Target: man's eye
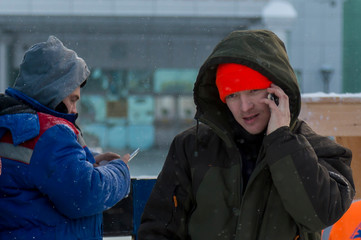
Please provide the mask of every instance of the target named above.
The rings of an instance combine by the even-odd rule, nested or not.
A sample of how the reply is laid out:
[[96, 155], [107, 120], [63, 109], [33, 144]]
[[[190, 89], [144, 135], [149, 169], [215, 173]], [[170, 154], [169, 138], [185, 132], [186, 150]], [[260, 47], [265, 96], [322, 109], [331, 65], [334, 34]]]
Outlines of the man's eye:
[[237, 95], [233, 94], [231, 94], [225, 97], [228, 99], [233, 98]]
[[74, 103], [75, 103], [80, 99], [78, 98], [71, 98], [71, 102]]

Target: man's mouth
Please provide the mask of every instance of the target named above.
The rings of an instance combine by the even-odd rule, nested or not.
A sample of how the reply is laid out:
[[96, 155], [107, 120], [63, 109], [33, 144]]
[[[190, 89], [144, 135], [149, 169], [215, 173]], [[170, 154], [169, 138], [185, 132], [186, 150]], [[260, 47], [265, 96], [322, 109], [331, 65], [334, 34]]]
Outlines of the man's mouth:
[[256, 118], [259, 114], [255, 114], [247, 117], [242, 118], [246, 121], [250, 121]]

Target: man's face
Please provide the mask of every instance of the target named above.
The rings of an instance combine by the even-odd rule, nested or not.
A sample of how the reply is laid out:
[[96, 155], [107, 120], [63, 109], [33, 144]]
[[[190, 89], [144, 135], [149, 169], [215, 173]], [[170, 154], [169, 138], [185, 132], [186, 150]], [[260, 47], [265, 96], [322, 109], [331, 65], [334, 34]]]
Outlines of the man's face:
[[235, 119], [245, 130], [251, 134], [258, 134], [262, 132], [267, 127], [270, 117], [270, 110], [267, 104], [261, 103], [260, 100], [266, 98], [268, 94], [267, 89], [262, 89], [260, 90], [249, 90], [236, 92], [226, 97], [226, 103], [228, 107], [232, 113]]
[[63, 102], [66, 106], [68, 110], [68, 113], [74, 114], [78, 113], [77, 112], [76, 104], [79, 99], [80, 101], [80, 87], [78, 87], [69, 95], [63, 100]]

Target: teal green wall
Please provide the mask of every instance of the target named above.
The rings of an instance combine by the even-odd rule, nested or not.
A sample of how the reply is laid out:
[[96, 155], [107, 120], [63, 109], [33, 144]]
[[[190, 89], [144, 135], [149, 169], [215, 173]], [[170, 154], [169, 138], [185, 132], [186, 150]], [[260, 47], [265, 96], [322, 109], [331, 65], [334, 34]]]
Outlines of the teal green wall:
[[346, 0], [344, 3], [344, 13], [343, 34], [344, 38], [343, 45], [343, 92], [352, 93], [361, 92], [361, 10], [361, 0]]

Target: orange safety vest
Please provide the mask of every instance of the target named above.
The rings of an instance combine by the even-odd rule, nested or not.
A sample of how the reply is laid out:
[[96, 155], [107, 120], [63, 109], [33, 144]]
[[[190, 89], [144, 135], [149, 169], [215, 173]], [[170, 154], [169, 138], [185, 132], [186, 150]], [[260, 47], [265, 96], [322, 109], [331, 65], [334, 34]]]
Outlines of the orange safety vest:
[[351, 204], [351, 206], [347, 211], [332, 227], [330, 233], [329, 240], [342, 240], [357, 239], [361, 240], [361, 201], [356, 201]]

